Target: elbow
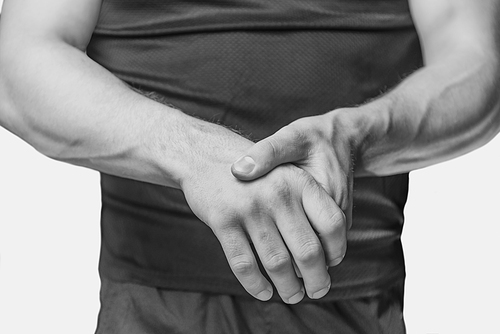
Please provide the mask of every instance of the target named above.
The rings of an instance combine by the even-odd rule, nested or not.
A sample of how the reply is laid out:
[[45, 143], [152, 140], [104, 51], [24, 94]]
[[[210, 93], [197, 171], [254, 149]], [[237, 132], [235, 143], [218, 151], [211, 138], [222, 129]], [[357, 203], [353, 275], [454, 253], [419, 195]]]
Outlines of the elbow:
[[26, 123], [19, 110], [16, 100], [20, 100], [16, 96], [15, 84], [16, 78], [15, 79], [16, 72], [15, 68], [19, 66], [14, 55], [8, 49], [3, 40], [0, 40], [0, 125], [21, 138], [23, 133], [27, 132], [25, 129]]
[[0, 61], [0, 126], [4, 128], [14, 134], [24, 139], [23, 134], [28, 132], [26, 129], [26, 125], [23, 118], [20, 114], [16, 109], [10, 86], [9, 88], [8, 76], [5, 70], [6, 65], [4, 61]]
[[489, 122], [489, 125], [487, 131], [485, 131], [486, 135], [485, 142], [486, 143], [493, 139], [495, 137], [500, 133], [500, 93], [498, 94], [497, 94], [495, 103], [492, 107], [490, 111], [491, 118], [491, 122]]
[[[471, 139], [476, 142], [476, 148], [485, 145], [500, 133], [500, 60], [495, 57], [489, 57], [484, 63], [483, 67], [476, 86], [481, 88], [477, 89], [478, 93], [476, 97], [471, 101], [475, 101], [476, 121], [471, 122], [470, 126], [474, 127]], [[472, 124], [477, 124], [474, 126]]]
[[68, 142], [68, 140], [59, 137], [54, 134], [44, 130], [36, 120], [36, 118], [30, 116], [29, 113], [16, 96], [23, 94], [17, 94], [12, 81], [16, 78], [11, 78], [5, 69], [9, 64], [4, 61], [0, 61], [0, 126], [22, 139], [40, 153], [51, 158], [58, 160], [63, 160], [63, 157], [74, 148], [77, 143], [73, 142]]
[[488, 105], [485, 109], [484, 115], [479, 125], [476, 129], [475, 134], [475, 148], [481, 147], [485, 145], [495, 138], [500, 132], [500, 94], [496, 94], [496, 95]]
[[78, 131], [69, 128], [65, 122], [61, 121], [60, 116], [52, 104], [48, 103], [49, 97], [44, 94], [41, 80], [33, 84], [34, 80], [26, 79], [38, 74], [28, 62], [30, 52], [28, 48], [18, 48], [15, 53], [12, 49], [5, 51], [4, 45], [0, 39], [0, 126], [4, 128], [20, 138], [40, 153], [55, 160], [64, 161], [72, 159], [85, 140], [78, 135]]
[[500, 59], [495, 58], [494, 62], [495, 66], [492, 67], [493, 78], [488, 94], [489, 98], [486, 103], [487, 117], [485, 117], [485, 132], [484, 130], [485, 143], [490, 141], [500, 133]]
[[8, 91], [8, 84], [6, 81], [6, 76], [7, 74], [5, 70], [7, 66], [4, 53], [0, 46], [0, 126], [1, 126], [11, 131], [12, 115]]

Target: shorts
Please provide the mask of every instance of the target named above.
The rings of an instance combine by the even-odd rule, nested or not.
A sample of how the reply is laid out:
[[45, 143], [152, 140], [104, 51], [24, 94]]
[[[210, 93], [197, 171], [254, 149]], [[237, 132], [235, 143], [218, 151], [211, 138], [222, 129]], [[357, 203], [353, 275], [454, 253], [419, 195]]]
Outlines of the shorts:
[[249, 297], [160, 289], [131, 283], [122, 283], [103, 278], [100, 297], [101, 305], [96, 334], [165, 334], [169, 333], [190, 334], [248, 334], [252, 333], [265, 334], [324, 334], [402, 334], [406, 332], [403, 317], [403, 283], [397, 285], [376, 296], [370, 297], [323, 302], [319, 300], [313, 302], [303, 301], [295, 305], [290, 305], [280, 302], [262, 302]]

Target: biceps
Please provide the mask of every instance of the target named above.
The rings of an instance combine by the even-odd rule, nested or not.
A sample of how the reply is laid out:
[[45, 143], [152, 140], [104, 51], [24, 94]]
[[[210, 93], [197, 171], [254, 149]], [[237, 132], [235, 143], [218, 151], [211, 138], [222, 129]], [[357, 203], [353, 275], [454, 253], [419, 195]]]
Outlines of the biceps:
[[2, 12], [2, 16], [0, 32], [0, 42], [5, 43], [20, 41], [26, 41], [25, 38], [58, 39], [78, 48], [82, 50], [86, 48], [96, 24], [101, 4], [101, 0], [5, 0]]
[[500, 0], [410, 0], [412, 15], [423, 45], [424, 52], [427, 62], [432, 61], [446, 53], [451, 53], [466, 49], [481, 52], [496, 51], [498, 47], [498, 38], [499, 30], [497, 19], [500, 13]]

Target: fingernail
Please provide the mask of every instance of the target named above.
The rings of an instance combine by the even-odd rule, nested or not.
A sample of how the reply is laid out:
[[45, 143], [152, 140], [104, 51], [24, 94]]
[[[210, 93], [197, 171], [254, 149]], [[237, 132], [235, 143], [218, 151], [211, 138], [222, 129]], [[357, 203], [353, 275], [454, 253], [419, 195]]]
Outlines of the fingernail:
[[300, 291], [288, 299], [288, 303], [291, 304], [295, 304], [299, 302], [303, 299], [305, 292], [303, 286]]
[[269, 300], [272, 296], [272, 294], [273, 294], [271, 290], [264, 290], [262, 291], [256, 295], [257, 299], [264, 301], [265, 301]]
[[331, 285], [330, 283], [327, 287], [319, 291], [318, 291], [312, 295], [312, 299], [318, 299], [323, 297], [329, 292]]
[[330, 266], [336, 266], [341, 263], [344, 258], [345, 254], [343, 255], [342, 256], [335, 259], [331, 261], [330, 262]]
[[255, 162], [252, 158], [248, 156], [244, 156], [237, 160], [234, 164], [234, 169], [238, 172], [246, 174], [248, 174], [253, 171], [253, 170], [255, 166]]

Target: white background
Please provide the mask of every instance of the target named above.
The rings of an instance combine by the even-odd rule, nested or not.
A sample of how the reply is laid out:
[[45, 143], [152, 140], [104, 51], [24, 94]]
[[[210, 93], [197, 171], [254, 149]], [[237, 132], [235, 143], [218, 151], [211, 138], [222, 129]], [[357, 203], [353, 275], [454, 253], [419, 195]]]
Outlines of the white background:
[[[99, 283], [97, 269], [99, 246], [99, 219], [100, 201], [98, 173], [48, 159], [5, 130], [0, 127], [0, 333], [10, 334], [25, 333], [94, 333], [97, 315]], [[500, 333], [498, 319], [500, 308], [499, 232], [500, 136], [486, 146], [461, 158], [422, 170], [411, 173], [410, 194], [403, 237], [407, 266], [405, 311], [408, 333], [439, 334]]]

